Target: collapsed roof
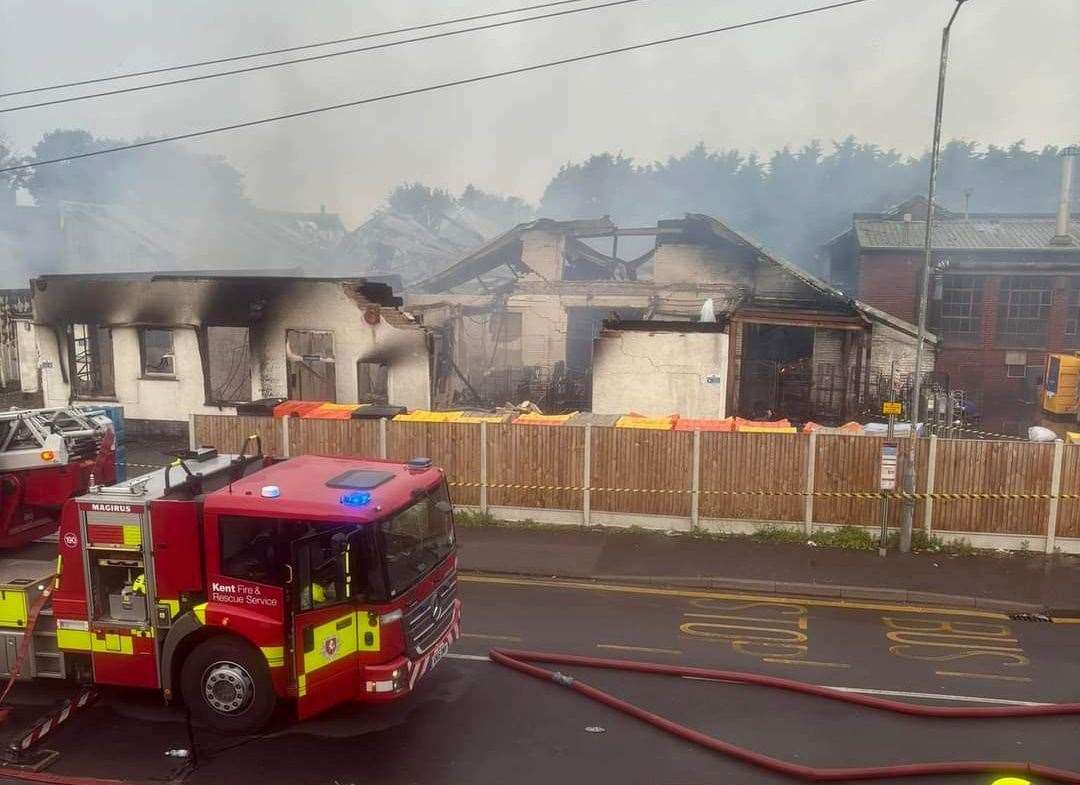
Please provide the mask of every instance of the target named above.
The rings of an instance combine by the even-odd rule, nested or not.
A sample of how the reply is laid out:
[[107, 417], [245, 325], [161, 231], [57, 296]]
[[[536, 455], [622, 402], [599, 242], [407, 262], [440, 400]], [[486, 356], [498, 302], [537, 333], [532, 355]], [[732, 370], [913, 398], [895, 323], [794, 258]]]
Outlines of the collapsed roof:
[[[836, 309], [856, 314], [866, 323], [884, 323], [912, 337], [918, 334], [914, 325], [853, 299], [762, 245], [759, 241], [708, 215], [688, 213], [681, 219], [659, 220], [655, 228], [619, 229], [608, 218], [567, 221], [540, 219], [519, 225], [493, 239], [439, 273], [415, 285], [414, 292], [432, 294], [445, 293], [482, 276], [494, 276], [504, 267], [515, 277], [531, 272], [522, 261], [523, 237], [529, 232], [538, 231], [564, 235], [563, 255], [568, 271], [575, 266], [591, 266], [593, 274], [584, 277], [597, 280], [571, 280], [533, 282], [502, 278], [509, 282], [502, 290], [512, 289], [524, 293], [559, 296], [585, 287], [597, 294], [657, 293], [691, 288], [698, 294], [679, 310], [696, 313], [706, 298], [719, 296], [724, 285], [747, 290], [740, 301], [745, 305], [787, 308], [827, 304]], [[636, 270], [655, 258], [657, 248], [667, 243], [723, 246], [734, 248], [746, 267], [747, 285], [729, 279], [670, 281], [661, 282], [631, 280]], [[592, 237], [655, 236], [655, 247], [633, 260], [623, 260], [600, 252], [583, 242]], [[926, 335], [927, 341], [936, 341], [933, 335]]]

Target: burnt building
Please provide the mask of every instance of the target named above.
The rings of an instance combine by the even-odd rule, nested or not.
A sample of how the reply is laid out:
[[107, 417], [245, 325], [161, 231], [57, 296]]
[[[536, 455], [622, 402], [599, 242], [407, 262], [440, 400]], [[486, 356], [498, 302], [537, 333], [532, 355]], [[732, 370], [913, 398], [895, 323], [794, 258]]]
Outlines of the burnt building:
[[[911, 367], [916, 331], [910, 323], [848, 297], [720, 221], [704, 215], [692, 214], [646, 227], [617, 227], [607, 219], [570, 221], [539, 220], [517, 226], [405, 293], [405, 307], [440, 336], [434, 362], [433, 399], [439, 406], [494, 405], [528, 398], [548, 411], [590, 410], [593, 345], [603, 323], [620, 320], [669, 322], [700, 320], [704, 307], [726, 330], [725, 405], [716, 409], [748, 418], [771, 414], [829, 422], [848, 419], [873, 408], [883, 376]], [[652, 376], [644, 363], [638, 384], [668, 383]], [[708, 384], [705, 371], [688, 384]]]

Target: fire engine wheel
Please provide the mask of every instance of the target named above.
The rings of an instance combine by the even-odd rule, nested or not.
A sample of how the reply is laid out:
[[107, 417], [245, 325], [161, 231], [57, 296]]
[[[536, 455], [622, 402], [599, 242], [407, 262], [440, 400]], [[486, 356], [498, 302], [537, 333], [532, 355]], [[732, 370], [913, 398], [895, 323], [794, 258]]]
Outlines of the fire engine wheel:
[[227, 638], [217, 638], [200, 643], [185, 660], [181, 674], [181, 690], [185, 701], [195, 719], [201, 724], [223, 733], [242, 734], [258, 731], [269, 721], [275, 707], [276, 699], [265, 659], [251, 646], [241, 641]]

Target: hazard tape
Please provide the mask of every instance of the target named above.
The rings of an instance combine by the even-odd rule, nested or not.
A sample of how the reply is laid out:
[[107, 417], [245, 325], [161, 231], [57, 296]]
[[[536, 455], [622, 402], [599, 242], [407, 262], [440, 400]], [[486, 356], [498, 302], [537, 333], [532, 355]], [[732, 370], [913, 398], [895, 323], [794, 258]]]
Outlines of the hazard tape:
[[1053, 494], [1024, 492], [915, 492], [893, 491], [795, 491], [764, 489], [747, 490], [673, 489], [603, 487], [467, 482], [449, 482], [450, 487], [473, 488], [485, 488], [508, 490], [560, 491], [663, 494], [690, 494], [732, 496], [770, 496], [844, 498], [875, 500], [889, 499], [908, 500], [974, 501], [983, 500], [1080, 500], [1080, 493]]
[[[936, 425], [934, 430], [953, 431], [961, 431], [966, 433], [970, 433], [985, 437], [1023, 442], [1028, 443], [1028, 439], [1011, 434], [1006, 434], [975, 429], [959, 426], [954, 426], [942, 425], [939, 429]], [[934, 433], [940, 437], [940, 434]]]

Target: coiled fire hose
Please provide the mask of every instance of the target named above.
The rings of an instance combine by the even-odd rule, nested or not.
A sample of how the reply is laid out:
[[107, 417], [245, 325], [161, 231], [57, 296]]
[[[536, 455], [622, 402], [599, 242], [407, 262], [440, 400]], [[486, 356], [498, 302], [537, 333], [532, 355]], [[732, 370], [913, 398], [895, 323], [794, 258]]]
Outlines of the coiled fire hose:
[[553, 682], [683, 739], [757, 767], [803, 780], [818, 782], [880, 779], [955, 774], [1019, 774], [1072, 785], [1080, 785], [1080, 772], [1056, 768], [1037, 763], [1008, 761], [957, 761], [842, 768], [820, 768], [784, 761], [722, 740], [662, 717], [562, 673], [546, 669], [530, 663], [541, 663], [713, 680], [732, 683], [751, 684], [796, 692], [905, 715], [935, 718], [1009, 718], [1080, 714], [1080, 703], [1051, 704], [1028, 706], [943, 707], [919, 705], [852, 693], [783, 678], [751, 673], [572, 655], [508, 649], [491, 649], [489, 659], [498, 664], [545, 681]]

